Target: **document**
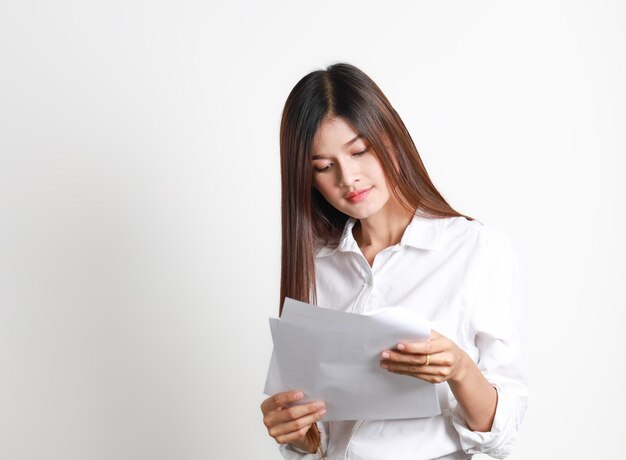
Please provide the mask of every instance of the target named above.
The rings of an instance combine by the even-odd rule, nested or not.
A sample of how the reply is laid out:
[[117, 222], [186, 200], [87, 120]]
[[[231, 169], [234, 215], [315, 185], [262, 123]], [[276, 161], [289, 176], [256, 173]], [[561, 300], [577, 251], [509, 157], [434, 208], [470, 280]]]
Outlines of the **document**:
[[397, 419], [435, 416], [441, 413], [435, 385], [417, 378], [393, 373], [379, 367], [383, 349], [393, 349], [399, 341], [426, 341], [430, 336], [431, 329], [428, 321], [415, 313], [401, 306], [386, 307], [367, 315], [353, 314], [315, 306], [286, 297], [281, 318], [270, 318], [270, 326], [274, 345], [267, 376], [264, 393], [268, 395], [290, 390], [301, 390], [305, 397], [296, 404], [317, 400], [325, 401], [327, 412], [322, 420]]

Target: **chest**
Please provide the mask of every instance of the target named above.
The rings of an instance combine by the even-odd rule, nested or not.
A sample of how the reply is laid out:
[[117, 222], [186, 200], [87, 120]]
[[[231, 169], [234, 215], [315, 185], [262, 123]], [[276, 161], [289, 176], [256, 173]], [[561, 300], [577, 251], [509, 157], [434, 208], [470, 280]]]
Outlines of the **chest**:
[[467, 315], [473, 310], [481, 265], [475, 260], [461, 253], [449, 253], [422, 251], [412, 248], [388, 248], [381, 251], [366, 251], [361, 254], [354, 252], [337, 253], [316, 261], [316, 281], [318, 305], [351, 313], [367, 314], [387, 306], [403, 306], [423, 316], [433, 324], [433, 329], [459, 342], [467, 341]]

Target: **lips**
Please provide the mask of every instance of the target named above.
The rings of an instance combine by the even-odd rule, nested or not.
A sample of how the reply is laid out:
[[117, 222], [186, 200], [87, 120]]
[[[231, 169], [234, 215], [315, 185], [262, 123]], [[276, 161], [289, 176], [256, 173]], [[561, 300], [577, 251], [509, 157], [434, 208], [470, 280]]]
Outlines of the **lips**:
[[349, 193], [345, 195], [345, 199], [355, 202], [365, 198], [368, 193], [371, 189], [373, 187], [369, 187], [371, 188], [368, 188], [357, 190], [353, 192], [349, 192]]

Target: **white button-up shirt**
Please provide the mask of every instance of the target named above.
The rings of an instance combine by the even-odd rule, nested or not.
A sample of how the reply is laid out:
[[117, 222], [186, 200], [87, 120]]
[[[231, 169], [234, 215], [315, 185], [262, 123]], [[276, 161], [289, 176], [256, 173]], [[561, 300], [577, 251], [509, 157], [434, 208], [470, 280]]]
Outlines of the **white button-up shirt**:
[[491, 432], [475, 432], [468, 428], [456, 400], [447, 383], [438, 384], [438, 395], [442, 410], [442, 415], [426, 418], [382, 420], [322, 421], [317, 423], [321, 437], [320, 450], [315, 454], [307, 454], [289, 445], [280, 445], [279, 449], [284, 458], [290, 460], [336, 459], [375, 460], [468, 459], [474, 454], [485, 453], [496, 458], [503, 458], [511, 451], [526, 409], [527, 393], [525, 364], [522, 351], [520, 279], [516, 252], [506, 237], [476, 220], [469, 221], [463, 217], [429, 219], [416, 214], [406, 229], [399, 243], [377, 253], [371, 268], [353, 237], [352, 229], [356, 221], [353, 217], [347, 221], [338, 246], [319, 248], [316, 253], [315, 266], [317, 283], [318, 305], [351, 313], [368, 313], [383, 307], [400, 305], [413, 310], [431, 321], [433, 329], [451, 339], [471, 357], [489, 382], [497, 389], [499, 399]]

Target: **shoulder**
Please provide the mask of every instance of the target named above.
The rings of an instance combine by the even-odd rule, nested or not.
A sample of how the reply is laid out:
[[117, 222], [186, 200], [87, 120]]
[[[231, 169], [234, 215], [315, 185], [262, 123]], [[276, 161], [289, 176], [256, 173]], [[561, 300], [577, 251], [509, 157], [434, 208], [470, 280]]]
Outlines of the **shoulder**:
[[325, 257], [334, 253], [338, 248], [338, 244], [333, 244], [335, 245], [320, 245], [316, 246], [314, 252], [315, 258], [318, 258]]
[[461, 216], [440, 219], [440, 226], [438, 246], [443, 249], [463, 246], [466, 248], [471, 248], [482, 253], [498, 254], [507, 257], [516, 257], [516, 251], [509, 237], [499, 228], [490, 224], [486, 224], [478, 220], [469, 220]]

